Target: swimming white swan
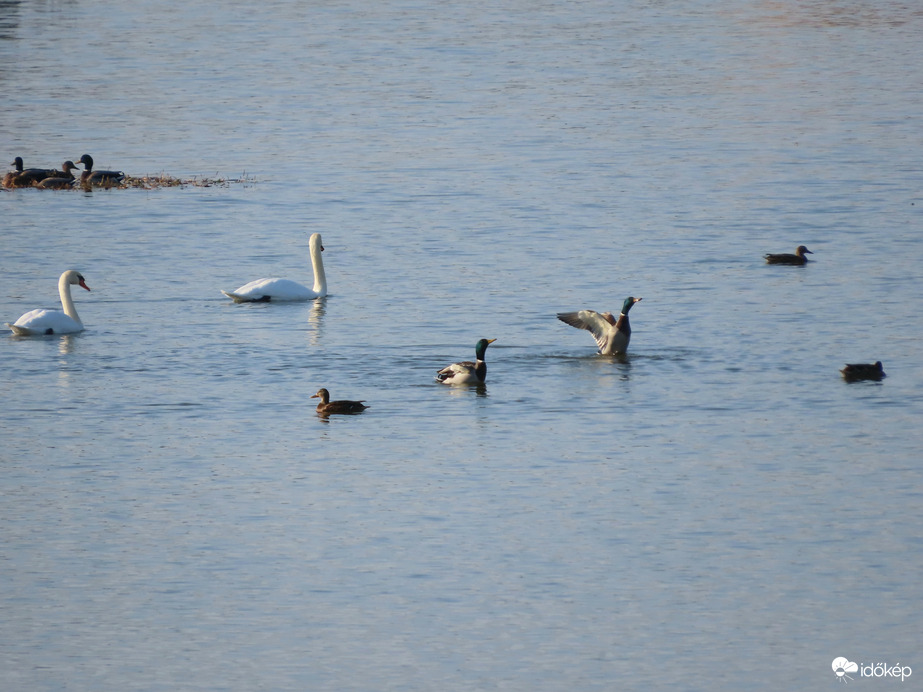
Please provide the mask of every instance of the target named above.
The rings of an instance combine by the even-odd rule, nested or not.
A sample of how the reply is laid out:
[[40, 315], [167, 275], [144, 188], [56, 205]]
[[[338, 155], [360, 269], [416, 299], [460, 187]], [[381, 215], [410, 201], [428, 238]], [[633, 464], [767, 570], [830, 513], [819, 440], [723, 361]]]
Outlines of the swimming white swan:
[[68, 270], [61, 275], [58, 282], [58, 288], [63, 310], [53, 309], [35, 309], [24, 314], [13, 324], [5, 323], [16, 335], [26, 336], [37, 335], [68, 334], [83, 331], [84, 327], [76, 311], [71, 295], [70, 285], [78, 285], [88, 291], [90, 290], [81, 274], [75, 270]]
[[313, 290], [292, 280], [274, 278], [268, 279], [259, 279], [246, 284], [233, 291], [221, 291], [237, 303], [250, 302], [256, 302], [307, 301], [327, 295], [327, 283], [321, 254], [324, 249], [320, 233], [313, 233], [310, 238], [309, 244], [314, 276], [314, 285]]

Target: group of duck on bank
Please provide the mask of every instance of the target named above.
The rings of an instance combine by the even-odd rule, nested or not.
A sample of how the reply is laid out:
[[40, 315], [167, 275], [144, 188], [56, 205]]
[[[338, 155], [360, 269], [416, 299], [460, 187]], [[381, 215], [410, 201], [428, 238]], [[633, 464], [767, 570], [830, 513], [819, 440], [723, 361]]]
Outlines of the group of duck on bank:
[[37, 168], [24, 168], [23, 158], [17, 156], [12, 163], [15, 169], [5, 174], [2, 183], [5, 188], [26, 187], [35, 187], [41, 189], [62, 189], [75, 187], [79, 181], [81, 187], [100, 186], [117, 186], [126, 178], [125, 173], [121, 171], [101, 170], [93, 170], [94, 161], [89, 154], [84, 154], [77, 162], [85, 167], [78, 180], [71, 171], [79, 170], [72, 160], [64, 161], [60, 170]]
[[72, 160], [65, 160], [59, 169], [25, 168], [22, 157], [17, 156], [11, 164], [15, 168], [3, 175], [0, 185], [4, 188], [11, 189], [30, 188], [44, 190], [78, 190], [89, 191], [94, 188], [115, 189], [137, 188], [144, 189], [152, 189], [183, 186], [209, 187], [218, 185], [226, 186], [234, 182], [245, 182], [245, 179], [232, 180], [224, 178], [195, 177], [190, 179], [181, 179], [162, 173], [153, 175], [133, 176], [121, 171], [93, 169], [94, 161], [90, 154], [84, 154], [77, 162], [85, 167], [79, 177], [75, 177], [74, 171], [81, 171]]
[[[327, 296], [327, 281], [322, 258], [323, 247], [321, 234], [315, 233], [310, 236], [309, 246], [314, 275], [314, 283], [311, 289], [295, 281], [277, 278], [264, 278], [249, 282], [232, 291], [221, 291], [236, 303], [257, 302], [285, 302], [313, 300]], [[23, 314], [15, 323], [5, 323], [16, 336], [42, 336], [77, 333], [85, 329], [74, 306], [70, 287], [75, 285], [89, 291], [89, 287], [81, 273], [75, 270], [67, 270], [59, 277], [58, 286], [62, 309], [36, 309]], [[593, 310], [558, 313], [557, 318], [568, 325], [590, 332], [597, 344], [599, 354], [607, 356], [623, 356], [627, 351], [631, 336], [629, 312], [642, 299], [629, 296], [624, 301], [617, 318], [610, 312], [599, 313]], [[480, 339], [475, 346], [475, 361], [463, 361], [451, 364], [439, 370], [435, 377], [437, 382], [448, 385], [484, 384], [487, 375], [486, 350], [497, 339]], [[362, 413], [367, 407], [363, 401], [331, 400], [327, 389], [322, 388], [312, 397], [321, 399], [316, 409], [319, 415]], [[870, 364], [848, 364], [840, 371], [847, 381], [880, 380], [884, 375], [881, 361]], [[813, 254], [805, 246], [799, 246], [795, 254], [769, 254], [764, 257], [769, 264], [804, 265], [807, 261], [804, 254]]]

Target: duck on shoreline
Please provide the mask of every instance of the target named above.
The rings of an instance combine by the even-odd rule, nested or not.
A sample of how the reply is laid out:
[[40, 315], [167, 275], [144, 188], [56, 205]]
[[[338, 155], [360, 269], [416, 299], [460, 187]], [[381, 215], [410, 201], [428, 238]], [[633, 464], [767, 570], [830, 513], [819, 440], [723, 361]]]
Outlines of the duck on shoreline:
[[4, 187], [30, 187], [50, 176], [56, 172], [52, 169], [46, 169], [34, 168], [24, 169], [24, 163], [22, 158], [17, 156], [12, 163], [15, 169], [5, 174], [2, 183]]
[[42, 189], [61, 189], [73, 187], [76, 181], [75, 176], [70, 172], [73, 170], [79, 170], [73, 162], [69, 160], [62, 163], [62, 171], [53, 170], [52, 175], [35, 184], [35, 187]]
[[84, 170], [81, 176], [81, 185], [87, 186], [91, 185], [102, 186], [115, 186], [121, 183], [125, 177], [125, 173], [121, 171], [105, 170], [93, 170], [94, 161], [89, 154], [83, 154], [77, 163], [83, 164]]

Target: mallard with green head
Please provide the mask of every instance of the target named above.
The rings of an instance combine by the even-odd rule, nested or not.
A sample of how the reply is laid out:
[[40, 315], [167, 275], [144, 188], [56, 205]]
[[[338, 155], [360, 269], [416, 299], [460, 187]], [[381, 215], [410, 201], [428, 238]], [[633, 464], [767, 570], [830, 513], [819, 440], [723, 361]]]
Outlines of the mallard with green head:
[[808, 261], [804, 254], [814, 254], [803, 245], [797, 247], [795, 254], [784, 253], [776, 254], [766, 254], [764, 257], [768, 264], [796, 265], [805, 265]]
[[121, 171], [105, 170], [93, 170], [94, 160], [89, 154], [83, 154], [77, 163], [84, 165], [84, 170], [81, 176], [81, 185], [85, 187], [92, 185], [108, 187], [114, 187], [119, 185], [125, 177], [125, 173]]
[[848, 364], [840, 371], [846, 381], [850, 382], [866, 380], [881, 380], [885, 375], [881, 361], [877, 361], [872, 364], [861, 363], [855, 364]]
[[438, 371], [435, 378], [438, 382], [451, 385], [462, 384], [479, 384], [485, 382], [487, 370], [485, 359], [486, 348], [497, 339], [480, 339], [476, 345], [476, 362], [466, 361], [452, 364]]
[[576, 312], [558, 313], [556, 318], [576, 328], [587, 330], [592, 334], [599, 348], [599, 355], [621, 355], [626, 353], [631, 338], [631, 329], [628, 314], [633, 305], [643, 299], [630, 296], [624, 301], [620, 314], [617, 319], [609, 312], [599, 313], [592, 310], [583, 310]]
[[369, 407], [362, 400], [358, 401], [344, 400], [330, 401], [330, 395], [327, 389], [321, 388], [317, 393], [309, 398], [320, 398], [321, 402], [317, 405], [316, 410], [318, 414], [324, 416], [332, 414], [353, 414], [360, 413]]
[[55, 172], [53, 169], [47, 169], [31, 168], [25, 169], [23, 159], [17, 155], [12, 163], [15, 169], [4, 176], [2, 183], [4, 187], [30, 187], [50, 176]]

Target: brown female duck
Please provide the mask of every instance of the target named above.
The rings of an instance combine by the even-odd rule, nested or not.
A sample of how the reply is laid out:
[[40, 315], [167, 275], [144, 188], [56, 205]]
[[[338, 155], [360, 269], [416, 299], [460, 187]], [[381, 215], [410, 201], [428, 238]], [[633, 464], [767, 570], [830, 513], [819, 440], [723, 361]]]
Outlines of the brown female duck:
[[805, 265], [808, 261], [804, 254], [814, 254], [803, 245], [797, 247], [795, 254], [784, 253], [776, 254], [767, 254], [763, 256], [769, 264], [796, 265]]
[[75, 176], [70, 172], [73, 170], [79, 170], [73, 162], [69, 160], [62, 163], [62, 171], [52, 171], [52, 175], [35, 184], [35, 187], [42, 189], [61, 189], [73, 187], [75, 183]]
[[324, 416], [332, 414], [355, 414], [360, 413], [369, 407], [361, 401], [340, 400], [334, 401], [330, 401], [330, 396], [327, 389], [321, 388], [317, 393], [309, 398], [320, 398], [321, 402], [317, 405], [316, 410], [319, 415]]

